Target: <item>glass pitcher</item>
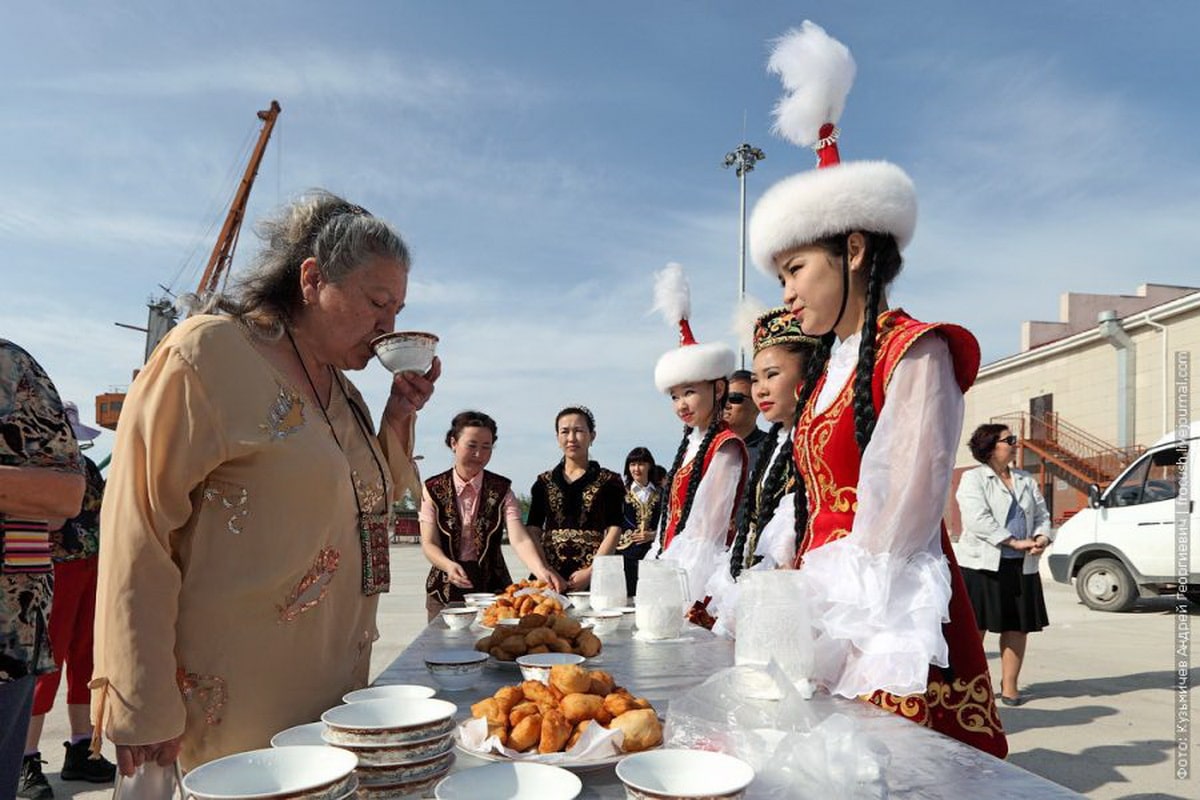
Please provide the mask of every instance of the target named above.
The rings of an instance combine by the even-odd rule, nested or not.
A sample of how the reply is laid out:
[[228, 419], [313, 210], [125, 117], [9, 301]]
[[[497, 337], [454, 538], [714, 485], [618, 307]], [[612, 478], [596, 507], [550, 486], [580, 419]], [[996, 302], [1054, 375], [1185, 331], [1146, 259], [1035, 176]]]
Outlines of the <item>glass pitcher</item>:
[[623, 608], [627, 604], [624, 557], [620, 555], [604, 555], [595, 557], [592, 564], [592, 573], [590, 585], [590, 600], [592, 608], [599, 611]]
[[687, 574], [684, 569], [668, 562], [645, 560], [640, 563], [636, 594], [635, 616], [637, 629], [642, 637], [652, 639], [668, 639], [678, 637], [683, 627], [688, 600]]
[[741, 586], [736, 612], [735, 664], [764, 666], [773, 659], [795, 684], [812, 675], [814, 657], [808, 610], [803, 589], [800, 584], [801, 573], [794, 570], [749, 570], [742, 573], [738, 581]]

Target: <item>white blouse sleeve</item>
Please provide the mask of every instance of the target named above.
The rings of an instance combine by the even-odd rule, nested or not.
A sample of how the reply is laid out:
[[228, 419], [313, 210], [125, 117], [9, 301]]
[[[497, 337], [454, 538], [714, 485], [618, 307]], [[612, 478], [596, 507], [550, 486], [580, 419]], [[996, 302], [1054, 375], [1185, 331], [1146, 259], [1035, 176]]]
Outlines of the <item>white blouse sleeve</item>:
[[941, 627], [948, 619], [951, 590], [949, 567], [941, 548], [941, 520], [948, 493], [963, 416], [964, 399], [956, 381], [948, 346], [939, 335], [921, 336], [897, 365], [871, 440], [863, 455], [857, 494], [858, 506], [851, 532], [847, 537], [807, 552], [802, 570], [809, 599], [817, 651], [817, 680], [835, 694], [853, 698], [882, 689], [899, 696], [925, 691], [929, 665], [948, 666], [948, 649]]
[[687, 571], [690, 601], [704, 600], [706, 584], [719, 563], [719, 554], [724, 552], [738, 490], [741, 484], [743, 456], [737, 442], [730, 439], [718, 449], [700, 481], [685, 527], [673, 539], [670, 545], [660, 558], [676, 562]]
[[753, 569], [791, 569], [794, 560], [796, 548], [795, 513], [795, 492], [789, 492], [781, 498], [774, 515], [760, 533], [755, 555], [763, 558]]

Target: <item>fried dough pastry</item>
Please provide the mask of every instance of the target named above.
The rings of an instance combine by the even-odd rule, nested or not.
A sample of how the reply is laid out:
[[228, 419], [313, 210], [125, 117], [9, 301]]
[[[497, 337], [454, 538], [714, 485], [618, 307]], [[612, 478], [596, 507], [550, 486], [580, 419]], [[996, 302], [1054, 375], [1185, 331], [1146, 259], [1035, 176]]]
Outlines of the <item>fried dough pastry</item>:
[[610, 724], [610, 729], [620, 729], [624, 734], [622, 749], [626, 752], [637, 752], [651, 748], [662, 742], [662, 727], [653, 709], [645, 708], [628, 711], [614, 718]]
[[592, 724], [592, 720], [583, 720], [577, 724], [574, 731], [571, 735], [566, 744], [564, 749], [568, 750], [574, 746], [582, 736], [588, 725]]
[[508, 721], [511, 726], [516, 726], [524, 719], [531, 716], [540, 714], [540, 709], [536, 702], [526, 701], [514, 706], [509, 713]]
[[575, 649], [577, 653], [587, 658], [593, 657], [599, 653], [602, 645], [600, 639], [593, 633], [589, 630], [582, 630], [578, 635], [575, 641]]
[[526, 699], [534, 702], [541, 706], [556, 708], [563, 697], [563, 693], [552, 686], [548, 686], [538, 681], [526, 681], [520, 684]]
[[549, 677], [550, 685], [556, 688], [564, 694], [579, 693], [587, 692], [591, 685], [590, 673], [578, 665], [570, 664], [558, 664], [551, 668]]
[[523, 719], [514, 725], [508, 737], [509, 747], [519, 751], [525, 751], [539, 744], [542, 738], [543, 717], [536, 713]]
[[589, 673], [590, 677], [590, 687], [588, 691], [592, 694], [599, 695], [603, 697], [613, 692], [615, 685], [615, 681], [610, 674], [602, 670], [593, 670]]
[[556, 710], [551, 710], [544, 713], [542, 717], [540, 741], [538, 749], [540, 753], [552, 753], [562, 750], [573, 731], [574, 726], [568, 722], [562, 713]]
[[598, 711], [603, 710], [604, 698], [598, 695], [585, 693], [574, 693], [565, 695], [561, 703], [561, 709], [563, 714], [569, 722], [574, 723], [594, 719]]
[[525, 700], [524, 694], [522, 690], [519, 686], [506, 686], [496, 691], [493, 697], [501, 711], [507, 716], [514, 707]]

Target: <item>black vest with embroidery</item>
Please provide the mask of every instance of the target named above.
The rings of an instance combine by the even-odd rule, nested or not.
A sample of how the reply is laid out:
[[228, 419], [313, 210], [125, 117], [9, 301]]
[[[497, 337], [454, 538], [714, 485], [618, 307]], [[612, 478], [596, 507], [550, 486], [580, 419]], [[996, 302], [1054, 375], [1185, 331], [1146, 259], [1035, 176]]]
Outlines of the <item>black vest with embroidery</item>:
[[[482, 482], [474, 519], [468, 531], [463, 530], [454, 484], [453, 469], [425, 480], [425, 485], [435, 508], [438, 542], [447, 557], [456, 561], [462, 536], [472, 536], [475, 542], [479, 569], [484, 585], [477, 585], [468, 591], [501, 593], [512, 581], [501, 550], [504, 527], [504, 500], [511, 487], [510, 479], [484, 470], [482, 474]], [[444, 604], [463, 600], [464, 590], [451, 584], [446, 573], [434, 566], [427, 577], [426, 592]]]

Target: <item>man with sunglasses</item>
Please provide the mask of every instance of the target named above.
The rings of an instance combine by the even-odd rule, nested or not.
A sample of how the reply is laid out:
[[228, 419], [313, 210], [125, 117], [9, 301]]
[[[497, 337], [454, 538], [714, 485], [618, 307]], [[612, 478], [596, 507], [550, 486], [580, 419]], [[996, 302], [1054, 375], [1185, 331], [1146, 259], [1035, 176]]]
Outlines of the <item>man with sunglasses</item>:
[[742, 369], [733, 372], [729, 380], [729, 391], [725, 413], [725, 421], [736, 435], [743, 440], [748, 452], [748, 464], [755, 465], [758, 451], [767, 437], [767, 432], [757, 426], [758, 410], [751, 397], [751, 371]]

